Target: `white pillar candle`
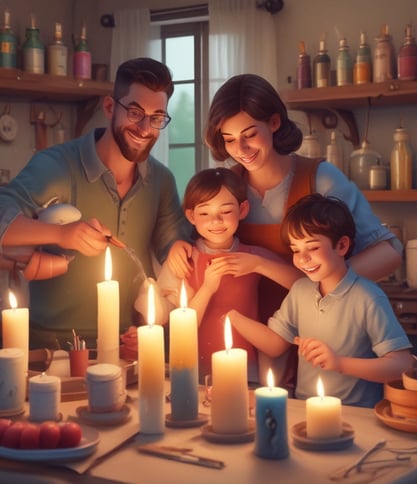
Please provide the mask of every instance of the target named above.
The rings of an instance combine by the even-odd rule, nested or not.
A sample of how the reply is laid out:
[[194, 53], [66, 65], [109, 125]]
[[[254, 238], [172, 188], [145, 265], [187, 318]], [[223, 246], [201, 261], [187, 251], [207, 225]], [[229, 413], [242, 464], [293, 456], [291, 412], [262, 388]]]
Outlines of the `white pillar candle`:
[[0, 416], [16, 415], [24, 411], [24, 405], [26, 394], [26, 370], [24, 356], [24, 351], [20, 348], [5, 348], [0, 350]]
[[187, 301], [184, 283], [182, 282], [180, 302], [180, 307], [170, 312], [170, 361], [171, 401], [172, 420], [192, 420], [198, 418], [198, 348], [197, 315], [195, 310], [191, 308], [187, 308]]
[[39, 422], [49, 420], [58, 420], [59, 416], [59, 409], [61, 393], [61, 378], [43, 373], [39, 375], [34, 376], [29, 379], [29, 406], [30, 410], [29, 415], [30, 420]]
[[9, 290], [9, 298], [11, 309], [6, 309], [2, 310], [2, 330], [3, 348], [21, 348], [24, 354], [24, 367], [27, 372], [28, 368], [29, 335], [29, 313], [28, 308], [17, 308], [17, 300], [13, 293]]
[[319, 377], [317, 385], [317, 392], [319, 396], [311, 397], [306, 400], [306, 431], [308, 438], [315, 439], [328, 439], [340, 437], [342, 433], [342, 414], [341, 399], [329, 396], [324, 396], [324, 390], [321, 378]]
[[98, 363], [102, 363], [119, 364], [119, 282], [112, 280], [112, 264], [110, 248], [107, 246], [105, 256], [105, 281], [101, 282], [97, 284], [98, 303], [97, 340], [97, 359]]
[[247, 432], [249, 427], [249, 411], [247, 377], [247, 352], [242, 349], [232, 349], [232, 336], [230, 320], [226, 317], [225, 328], [225, 344], [226, 350], [215, 352], [212, 356], [212, 384], [211, 421], [213, 432], [221, 434], [239, 434]]
[[138, 343], [138, 379], [139, 401], [139, 418], [140, 432], [144, 434], [159, 434], [164, 432], [165, 422], [165, 370], [164, 337], [162, 326], [154, 325], [155, 316], [154, 287], [150, 284], [148, 294], [148, 324], [137, 329]]

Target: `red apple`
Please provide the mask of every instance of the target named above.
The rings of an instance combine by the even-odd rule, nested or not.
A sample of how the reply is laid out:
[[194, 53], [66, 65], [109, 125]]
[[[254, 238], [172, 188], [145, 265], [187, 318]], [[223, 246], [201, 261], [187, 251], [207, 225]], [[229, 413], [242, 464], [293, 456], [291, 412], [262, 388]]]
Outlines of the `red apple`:
[[1, 446], [2, 437], [7, 427], [12, 424], [12, 420], [10, 419], [4, 418], [0, 418], [0, 444]]
[[65, 448], [68, 447], [73, 447], [78, 446], [80, 442], [82, 437], [82, 432], [81, 428], [79, 424], [75, 422], [64, 422], [60, 427], [60, 446]]
[[42, 449], [54, 449], [58, 447], [60, 443], [61, 434], [60, 432], [60, 428], [59, 424], [53, 421], [45, 421], [40, 424], [40, 432], [39, 447]]
[[8, 426], [5, 430], [2, 437], [1, 444], [6, 447], [15, 448], [19, 448], [20, 442], [20, 437], [23, 429], [27, 424], [23, 422], [17, 421]]
[[28, 423], [23, 429], [20, 436], [20, 449], [38, 449], [40, 440], [40, 427], [38, 424]]

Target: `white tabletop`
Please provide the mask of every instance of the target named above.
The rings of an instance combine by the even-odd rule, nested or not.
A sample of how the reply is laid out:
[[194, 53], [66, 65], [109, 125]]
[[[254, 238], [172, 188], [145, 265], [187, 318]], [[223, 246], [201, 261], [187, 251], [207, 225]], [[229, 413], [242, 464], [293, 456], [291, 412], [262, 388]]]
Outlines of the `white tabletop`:
[[[292, 427], [305, 419], [305, 401], [288, 400], [288, 435], [290, 447], [290, 457], [282, 460], [265, 460], [254, 455], [254, 442], [234, 444], [220, 444], [207, 441], [202, 435], [200, 428], [173, 429], [168, 427], [163, 435], [155, 436], [135, 435], [139, 428], [137, 405], [137, 390], [129, 388], [130, 419], [122, 425], [114, 427], [96, 427], [100, 432], [101, 439], [96, 454], [82, 461], [66, 464], [66, 468], [78, 473], [77, 482], [99, 482], [103, 479], [126, 483], [160, 484], [165, 482], [171, 484], [228, 484], [232, 482], [241, 484], [304, 483], [318, 484], [335, 482], [328, 477], [338, 469], [350, 465], [379, 440], [386, 439], [387, 445], [396, 444], [409, 447], [417, 445], [417, 434], [392, 429], [378, 420], [373, 409], [343, 406], [343, 420], [352, 426], [355, 432], [353, 445], [347, 449], [335, 451], [321, 451], [303, 450], [294, 445], [292, 437]], [[192, 448], [194, 453], [207, 457], [224, 461], [225, 467], [219, 470], [172, 461], [138, 452], [138, 446], [150, 442], [163, 445]], [[0, 462], [0, 478], [2, 482], [21, 482], [23, 472], [31, 472], [24, 475], [25, 482], [65, 482], [61, 479], [68, 479], [68, 469], [40, 467], [33, 473], [33, 465], [4, 461]], [[370, 476], [360, 482], [394, 483], [417, 483], [417, 454], [405, 466], [391, 466], [377, 478]], [[76, 408], [85, 405], [85, 401], [61, 402], [61, 408], [64, 418], [77, 416]], [[103, 457], [101, 461], [96, 459], [130, 436], [135, 436], [119, 450]], [[349, 484], [359, 482], [351, 477], [337, 482]], [[201, 412], [210, 413], [210, 408], [201, 406]], [[171, 408], [167, 403], [167, 414]]]

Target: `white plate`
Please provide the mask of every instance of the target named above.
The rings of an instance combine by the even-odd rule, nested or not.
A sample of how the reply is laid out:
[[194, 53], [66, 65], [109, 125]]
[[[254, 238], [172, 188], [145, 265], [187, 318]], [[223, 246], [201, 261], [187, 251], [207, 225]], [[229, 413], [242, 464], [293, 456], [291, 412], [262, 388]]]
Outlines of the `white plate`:
[[80, 443], [77, 447], [50, 449], [14, 449], [0, 446], [0, 457], [20, 461], [51, 462], [75, 460], [83, 458], [93, 453], [99, 441], [99, 432], [93, 428], [82, 427], [82, 438]]

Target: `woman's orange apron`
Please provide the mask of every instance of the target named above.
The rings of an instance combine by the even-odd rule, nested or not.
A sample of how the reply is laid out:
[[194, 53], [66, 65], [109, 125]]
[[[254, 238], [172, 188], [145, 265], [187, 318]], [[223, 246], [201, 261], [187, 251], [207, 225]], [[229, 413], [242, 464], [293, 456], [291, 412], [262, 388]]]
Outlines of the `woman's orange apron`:
[[[264, 247], [278, 254], [291, 262], [293, 258], [288, 247], [284, 245], [280, 233], [281, 224], [262, 224], [246, 223], [242, 221], [239, 226], [238, 235], [241, 242], [252, 245]], [[315, 180], [317, 168], [322, 159], [313, 159], [295, 156], [295, 173], [289, 191], [284, 213], [299, 199], [315, 191]], [[267, 278], [262, 277], [259, 286], [259, 320], [266, 324], [268, 320], [280, 306], [288, 290]], [[292, 346], [289, 350], [284, 373], [280, 372], [280, 381], [274, 382], [288, 389], [291, 394], [296, 386], [296, 376], [298, 360], [296, 346]], [[247, 170], [241, 165], [235, 165], [232, 169], [243, 177], [247, 177]], [[266, 375], [260, 374], [261, 382], [265, 381]], [[264, 371], [260, 365], [260, 372]]]

